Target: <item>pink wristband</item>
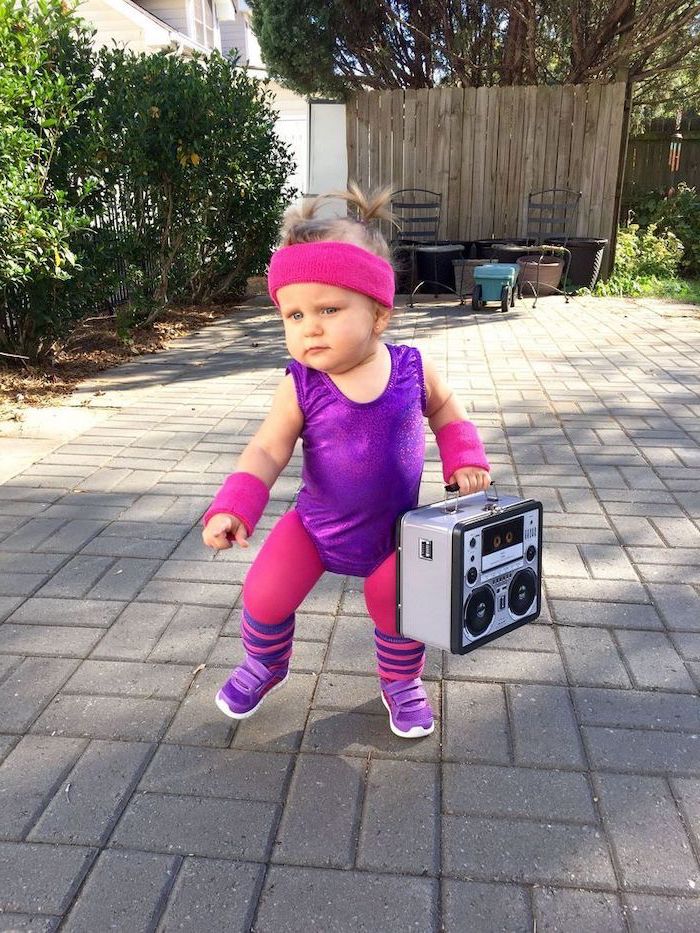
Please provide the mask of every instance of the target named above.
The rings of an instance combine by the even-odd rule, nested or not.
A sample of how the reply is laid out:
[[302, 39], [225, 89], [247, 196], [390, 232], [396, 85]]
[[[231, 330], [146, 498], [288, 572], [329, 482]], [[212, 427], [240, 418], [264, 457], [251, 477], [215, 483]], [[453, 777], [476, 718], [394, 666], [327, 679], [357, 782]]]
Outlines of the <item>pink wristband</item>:
[[269, 500], [269, 491], [265, 483], [260, 479], [252, 474], [244, 472], [237, 472], [228, 476], [214, 498], [212, 504], [203, 517], [204, 527], [214, 515], [222, 513], [232, 514], [239, 518], [243, 523], [249, 536], [252, 534]]
[[457, 469], [464, 467], [477, 467], [490, 472], [490, 466], [486, 456], [484, 448], [474, 424], [467, 420], [451, 422], [443, 426], [436, 434], [436, 439], [443, 467], [443, 475], [445, 483], [449, 483], [451, 478]]

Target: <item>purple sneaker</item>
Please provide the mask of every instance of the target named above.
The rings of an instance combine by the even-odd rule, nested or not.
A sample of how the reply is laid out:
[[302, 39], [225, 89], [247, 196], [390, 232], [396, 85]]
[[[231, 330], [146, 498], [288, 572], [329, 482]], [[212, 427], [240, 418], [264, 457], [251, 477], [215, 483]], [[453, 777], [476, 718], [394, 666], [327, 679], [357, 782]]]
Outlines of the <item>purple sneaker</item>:
[[284, 685], [290, 676], [287, 669], [274, 672], [261, 663], [247, 654], [244, 664], [234, 669], [226, 682], [217, 693], [215, 700], [217, 706], [226, 716], [236, 719], [244, 719], [253, 715], [260, 706], [266, 695]]
[[415, 738], [431, 734], [434, 729], [433, 713], [420, 677], [415, 679], [392, 681], [381, 679], [382, 700], [389, 713], [391, 730], [395, 735], [405, 738]]

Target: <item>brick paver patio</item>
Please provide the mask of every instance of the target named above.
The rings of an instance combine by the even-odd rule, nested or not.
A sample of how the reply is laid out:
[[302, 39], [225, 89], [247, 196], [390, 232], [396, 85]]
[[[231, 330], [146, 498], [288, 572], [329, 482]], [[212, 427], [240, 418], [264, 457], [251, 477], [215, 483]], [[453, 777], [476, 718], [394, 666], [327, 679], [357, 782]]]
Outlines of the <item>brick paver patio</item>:
[[[198, 518], [262, 417], [286, 360], [280, 327], [269, 308], [248, 308], [163, 352], [111, 371], [75, 396], [97, 412], [95, 424], [3, 483], [0, 494], [0, 930], [135, 931], [444, 931], [466, 933], [505, 931], [695, 931], [700, 929], [700, 365], [700, 317], [622, 302], [549, 299], [502, 314], [439, 306], [400, 311], [389, 339], [414, 343], [441, 367], [481, 427], [500, 487], [545, 501], [547, 605], [541, 619], [462, 659], [431, 650], [425, 675], [440, 721], [433, 737], [412, 743], [392, 737], [377, 693], [371, 632], [358, 579], [327, 575], [301, 609], [291, 683], [238, 728], [213, 707], [212, 692], [241, 654], [237, 603], [246, 569], [259, 546], [215, 555], [201, 545]], [[275, 487], [263, 530], [291, 506], [299, 483], [299, 454]], [[421, 501], [442, 496], [435, 446], [430, 444]]]

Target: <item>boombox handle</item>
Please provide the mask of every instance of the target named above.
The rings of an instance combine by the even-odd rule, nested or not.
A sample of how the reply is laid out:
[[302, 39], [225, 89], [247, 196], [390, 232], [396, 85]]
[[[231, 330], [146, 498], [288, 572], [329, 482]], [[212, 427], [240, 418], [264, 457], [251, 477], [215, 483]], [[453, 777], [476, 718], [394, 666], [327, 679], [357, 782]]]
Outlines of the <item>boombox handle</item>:
[[[445, 512], [448, 514], [458, 512], [459, 492], [459, 486], [456, 482], [445, 486]], [[483, 511], [493, 512], [500, 511], [499, 500], [499, 496], [495, 482], [491, 481], [490, 485], [485, 492], [486, 504]]]

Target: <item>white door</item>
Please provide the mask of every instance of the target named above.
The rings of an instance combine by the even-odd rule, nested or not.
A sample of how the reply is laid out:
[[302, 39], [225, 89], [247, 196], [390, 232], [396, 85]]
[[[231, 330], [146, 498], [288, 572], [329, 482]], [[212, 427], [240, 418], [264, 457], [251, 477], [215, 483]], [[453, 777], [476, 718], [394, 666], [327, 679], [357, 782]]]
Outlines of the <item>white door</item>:
[[336, 189], [345, 190], [347, 182], [346, 120], [346, 109], [343, 103], [320, 101], [310, 101], [310, 141], [309, 192], [313, 194], [323, 193]]
[[304, 194], [308, 191], [308, 122], [306, 118], [281, 118], [276, 121], [275, 127], [278, 136], [291, 147], [291, 153], [296, 166], [292, 173], [288, 178], [288, 182], [296, 188], [299, 193]]

